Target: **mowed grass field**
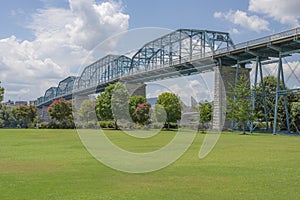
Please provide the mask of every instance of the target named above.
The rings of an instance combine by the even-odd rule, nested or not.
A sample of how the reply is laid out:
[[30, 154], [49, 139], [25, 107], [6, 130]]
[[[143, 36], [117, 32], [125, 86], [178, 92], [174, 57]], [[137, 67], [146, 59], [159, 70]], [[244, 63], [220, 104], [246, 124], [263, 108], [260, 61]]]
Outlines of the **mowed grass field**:
[[[16, 129], [12, 130], [0, 129], [0, 199], [117, 199], [242, 199], [300, 199], [300, 137], [265, 134], [243, 135], [236, 133], [223, 133], [212, 152], [202, 160], [198, 159], [198, 153], [205, 135], [198, 134], [190, 148], [179, 160], [167, 167], [158, 171], [142, 174], [130, 174], [117, 171], [107, 167], [92, 157], [83, 146], [75, 130], [44, 130]], [[112, 141], [121, 146], [136, 150], [147, 151], [161, 147], [173, 138], [175, 132], [164, 132], [150, 139], [133, 139], [123, 134], [119, 131], [108, 131], [107, 134]]]

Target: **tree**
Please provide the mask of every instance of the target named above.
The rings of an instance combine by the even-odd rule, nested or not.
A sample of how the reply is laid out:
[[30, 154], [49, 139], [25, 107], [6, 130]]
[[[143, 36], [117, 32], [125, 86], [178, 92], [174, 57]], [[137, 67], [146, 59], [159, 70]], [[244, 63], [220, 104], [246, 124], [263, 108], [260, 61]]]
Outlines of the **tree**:
[[73, 102], [62, 99], [58, 99], [60, 100], [54, 100], [50, 106], [48, 108], [48, 110], [47, 110], [52, 120], [53, 119], [57, 120], [60, 122], [67, 122], [71, 123], [73, 122], [72, 109], [72, 103]]
[[78, 114], [80, 119], [82, 120], [86, 120], [87, 124], [90, 121], [94, 120], [94, 116], [96, 103], [94, 101], [90, 100], [84, 100], [81, 104]]
[[138, 105], [135, 110], [133, 116], [134, 114], [134, 118], [135, 118], [137, 123], [143, 125], [148, 125], [150, 122], [150, 114], [151, 104], [148, 102], [144, 102], [146, 103], [138, 104]]
[[16, 107], [9, 108], [5, 105], [3, 105], [2, 108], [2, 118], [5, 122], [5, 127], [9, 127], [13, 128], [14, 127], [18, 127], [22, 125], [23, 123], [23, 121], [20, 116], [17, 115]]
[[111, 84], [105, 88], [104, 92], [103, 92], [97, 97], [96, 106], [96, 110], [97, 116], [99, 120], [113, 120], [113, 115], [111, 107], [111, 103], [112, 93], [115, 86], [114, 84]]
[[[266, 104], [267, 117], [269, 122], [271, 123], [271, 127], [274, 120], [274, 116], [275, 98], [277, 83], [277, 78], [273, 76], [267, 76], [263, 78], [265, 94]], [[258, 118], [263, 119], [264, 117], [264, 106], [262, 92], [262, 82], [260, 82], [256, 87], [256, 93], [255, 110], [254, 112], [257, 114]], [[278, 118], [283, 120], [284, 121], [286, 119], [284, 103], [283, 97], [282, 94], [279, 98], [278, 105]], [[291, 96], [289, 95], [287, 99], [288, 99], [288, 106], [290, 109], [290, 103]], [[280, 87], [283, 88], [283, 84], [284, 83], [280, 82]], [[285, 89], [289, 89], [286, 86]]]
[[1, 120], [0, 127], [9, 127], [10, 123], [9, 118], [11, 114], [11, 110], [9, 110], [5, 104], [0, 104], [0, 118]]
[[299, 131], [300, 129], [300, 102], [293, 102], [291, 105], [291, 124], [294, 129], [296, 129], [296, 131]]
[[[20, 109], [19, 106], [10, 107], [5, 104], [0, 104], [0, 118], [1, 123], [0, 127], [7, 127], [11, 128], [24, 126], [28, 126], [28, 122], [32, 120], [29, 119], [29, 116], [26, 115], [27, 111], [25, 111], [23, 116], [21, 116], [20, 110], [24, 110], [25, 109]], [[33, 112], [31, 111], [32, 113], [36, 113], [35, 109]], [[23, 118], [27, 118], [26, 120]]]
[[138, 105], [141, 104], [146, 103], [146, 98], [142, 96], [131, 96], [129, 100], [129, 113], [131, 118], [133, 122], [138, 123], [138, 119], [137, 119], [135, 114], [134, 114]]
[[36, 117], [37, 110], [36, 106], [32, 105], [20, 105], [22, 106], [17, 106], [15, 109], [16, 116], [21, 118], [25, 124], [27, 127], [29, 123], [33, 123]]
[[129, 96], [128, 92], [122, 83], [116, 82], [118, 83], [112, 84], [111, 84], [105, 88], [104, 92], [103, 92], [98, 96], [96, 104], [96, 109], [97, 115], [100, 120], [114, 120], [115, 124], [115, 129], [118, 129], [118, 126], [117, 121], [122, 119], [126, 120], [130, 119], [129, 118], [128, 104]]
[[181, 107], [182, 107], [179, 96], [176, 95], [172, 93], [166, 92], [163, 93], [158, 96], [158, 98], [156, 104], [164, 108], [167, 116], [166, 118], [166, 122], [169, 130], [170, 124], [172, 122], [176, 123], [176, 122], [181, 119]]
[[248, 120], [249, 121], [253, 121], [255, 117], [253, 110], [252, 111], [251, 96], [250, 83], [247, 79], [246, 77], [242, 76], [238, 79], [237, 83], [235, 87], [231, 85], [231, 91], [229, 91], [230, 96], [227, 96], [227, 107], [228, 105], [227, 113], [227, 117], [237, 123], [240, 123], [242, 126], [243, 134], [247, 134], [245, 132]]
[[211, 121], [212, 115], [212, 105], [209, 103], [200, 103], [199, 107], [199, 111], [200, 115], [199, 122], [202, 123], [202, 131], [204, 134], [205, 126], [204, 124]]
[[130, 117], [129, 113], [128, 104], [129, 98], [129, 94], [127, 90], [123, 84], [119, 82], [116, 82], [113, 91], [111, 101], [111, 106], [116, 127], [117, 129], [117, 121], [120, 120], [124, 120], [128, 121]]
[[[4, 95], [4, 91], [5, 91], [3, 87], [0, 86], [0, 102], [2, 102]], [[0, 82], [1, 84], [1, 80]]]

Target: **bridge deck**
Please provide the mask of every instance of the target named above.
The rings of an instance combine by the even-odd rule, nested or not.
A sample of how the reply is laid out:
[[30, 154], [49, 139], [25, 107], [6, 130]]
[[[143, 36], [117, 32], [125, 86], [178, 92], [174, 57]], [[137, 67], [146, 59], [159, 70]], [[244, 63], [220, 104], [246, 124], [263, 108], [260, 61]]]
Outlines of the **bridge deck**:
[[[232, 45], [228, 35], [226, 35], [227, 46], [224, 48], [217, 49], [206, 52], [198, 51], [193, 54], [191, 50], [189, 54], [183, 54], [181, 50], [183, 43], [179, 42], [179, 55], [176, 55], [176, 59], [170, 50], [167, 52], [165, 49], [161, 50], [150, 49], [156, 54], [160, 53], [160, 57], [155, 57], [156, 61], [152, 63], [151, 68], [146, 68], [142, 70], [133, 71], [129, 71], [101, 82], [98, 80], [94, 81], [96, 85], [92, 85], [85, 88], [76, 88], [66, 94], [62, 94], [51, 99], [43, 100], [37, 102], [37, 106], [48, 105], [53, 99], [62, 98], [71, 98], [73, 94], [89, 94], [102, 91], [109, 84], [120, 80], [128, 82], [146, 82], [181, 76], [183, 76], [211, 71], [217, 66], [233, 66], [237, 64], [243, 65], [252, 61], [254, 61], [259, 57], [261, 61], [266, 61], [275, 58], [288, 56], [300, 52], [300, 28], [296, 28], [291, 30], [261, 38], [241, 43], [236, 45]], [[222, 40], [223, 35], [216, 35], [220, 33], [211, 36], [214, 41]], [[200, 33], [194, 31], [190, 38], [190, 43], [195, 42], [191, 38]], [[206, 40], [204, 38], [210, 36], [203, 34], [200, 39]], [[170, 49], [175, 48], [173, 42], [169, 48]], [[165, 63], [165, 58], [168, 54], [168, 62]], [[128, 63], [128, 59], [126, 59], [127, 63], [126, 67], [129, 67]], [[204, 45], [204, 51], [208, 47]], [[176, 42], [180, 41], [177, 37]], [[177, 35], [176, 36], [181, 37], [181, 35]], [[102, 71], [106, 73], [108, 71]]]

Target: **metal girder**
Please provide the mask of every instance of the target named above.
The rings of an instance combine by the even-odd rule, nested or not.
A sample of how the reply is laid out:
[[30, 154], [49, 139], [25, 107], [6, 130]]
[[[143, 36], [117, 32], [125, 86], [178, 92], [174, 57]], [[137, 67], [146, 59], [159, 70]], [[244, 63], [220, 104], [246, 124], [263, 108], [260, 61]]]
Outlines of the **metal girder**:
[[282, 56], [289, 56], [296, 53], [300, 53], [300, 49], [295, 49], [297, 50], [293, 50], [284, 52], [281, 53]]
[[135, 73], [139, 71], [147, 71], [156, 69], [161, 68], [165, 66], [174, 65], [187, 62], [195, 59], [199, 59], [205, 57], [209, 55], [213, 55], [219, 48], [232, 46], [233, 44], [228, 33], [203, 30], [185, 29], [180, 29], [161, 37], [146, 44], [140, 49], [137, 52], [133, 57], [130, 72], [131, 74]]
[[263, 65], [267, 65], [275, 63], [278, 63], [278, 59], [274, 60], [270, 60], [262, 62], [260, 63]]
[[99, 84], [103, 82], [106, 82], [116, 78], [120, 77], [129, 72], [130, 65], [131, 63], [131, 59], [123, 55], [108, 55], [103, 58], [86, 67], [83, 71], [80, 77], [76, 83], [76, 89], [80, 89], [97, 86]]
[[234, 55], [227, 54], [226, 57], [230, 58], [236, 61], [240, 60], [239, 59], [239, 57], [238, 56], [234, 56]]
[[65, 79], [59, 82], [58, 86], [56, 90], [56, 97], [63, 96], [61, 95], [71, 94], [73, 90], [74, 80], [75, 82], [76, 77], [74, 76], [70, 76]]
[[[277, 81], [276, 91], [275, 100], [275, 104], [274, 117], [273, 134], [276, 134], [277, 132], [277, 126], [278, 114], [278, 110], [279, 96], [283, 93], [281, 92], [286, 90], [285, 85], [283, 69], [282, 64], [282, 58], [280, 55], [279, 60], [278, 66]], [[287, 130], [290, 133], [289, 113], [288, 108], [287, 102], [286, 93], [283, 94], [284, 100], [284, 104], [286, 116]], [[282, 81], [282, 87], [280, 83], [280, 82]]]
[[254, 57], [252, 58], [238, 61], [238, 65], [239, 64], [251, 63], [251, 62], [256, 60], [256, 58]]
[[[121, 77], [127, 80], [139, 81], [163, 79], [162, 78], [199, 73], [209, 70], [214, 64], [207, 64], [201, 60], [214, 60], [215, 62], [224, 63], [228, 65], [241, 65], [255, 60], [258, 55], [260, 58], [260, 62], [271, 57], [286, 56], [290, 54], [299, 53], [299, 39], [300, 27], [280, 33], [234, 45], [228, 33], [215, 31], [188, 29], [179, 29], [147, 43], [139, 49], [135, 55], [131, 58], [121, 55], [109, 55], [86, 67], [83, 71], [80, 77], [75, 78], [72, 92], [89, 90], [99, 86], [103, 86], [116, 81]], [[37, 100], [37, 104], [41, 105], [52, 95], [50, 90]], [[58, 93], [62, 94], [62, 88], [60, 83]], [[266, 64], [268, 61], [259, 64], [261, 65]], [[193, 65], [199, 61], [199, 65]]]
[[56, 97], [56, 95], [57, 87], [50, 87], [50, 88], [46, 90], [43, 100], [46, 101], [48, 101]]
[[[252, 108], [253, 112], [255, 111], [257, 98], [257, 86], [258, 74], [260, 77], [260, 81], [262, 89], [262, 93], [261, 96], [263, 100], [264, 115], [264, 119], [266, 123], [266, 130], [268, 130], [268, 114], [266, 101], [265, 86], [263, 77], [262, 66], [261, 58], [258, 56], [257, 55], [256, 60], [255, 70], [254, 85], [252, 95]], [[250, 131], [253, 132], [255, 128], [253, 122], [250, 125]]]
[[257, 56], [256, 57], [260, 55], [258, 54], [260, 53], [249, 50], [246, 50], [245, 52], [253, 56]]
[[281, 52], [282, 51], [280, 47], [273, 45], [268, 45], [267, 47], [274, 50], [278, 52]]
[[293, 40], [298, 43], [300, 43], [300, 40], [298, 39]]

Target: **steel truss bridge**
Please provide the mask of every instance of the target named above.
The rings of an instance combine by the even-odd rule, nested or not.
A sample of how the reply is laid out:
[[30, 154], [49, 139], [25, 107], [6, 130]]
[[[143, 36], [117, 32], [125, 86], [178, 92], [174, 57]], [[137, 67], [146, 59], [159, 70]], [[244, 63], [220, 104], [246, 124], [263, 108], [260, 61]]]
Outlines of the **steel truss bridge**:
[[[38, 108], [50, 105], [54, 99], [64, 98], [65, 99], [72, 99], [72, 95], [85, 95], [103, 91], [106, 86], [110, 84], [121, 80], [133, 83], [140, 83], [181, 76], [186, 76], [209, 71], [213, 71], [215, 67], [230, 67], [235, 66], [236, 72], [235, 80], [237, 81], [240, 68], [245, 68], [246, 64], [255, 63], [255, 76], [254, 85], [256, 85], [259, 77], [264, 90], [263, 75], [262, 71], [263, 65], [273, 62], [275, 57], [278, 64], [277, 86], [275, 96], [273, 132], [276, 133], [277, 129], [278, 103], [281, 96], [283, 96], [286, 113], [286, 117], [285, 122], [287, 130], [290, 131], [289, 112], [288, 112], [286, 96], [289, 91], [285, 91], [285, 85], [282, 60], [283, 58], [300, 52], [300, 27], [294, 29], [238, 44], [234, 44], [230, 37], [229, 33], [223, 32], [203, 30], [185, 29], [179, 29], [147, 43], [143, 46], [131, 57], [123, 55], [108, 55], [85, 67], [80, 76], [70, 76], [59, 82], [58, 87], [51, 87], [45, 92], [44, 96], [38, 98], [35, 103]], [[265, 121], [268, 122], [266, 103], [266, 95], [263, 91], [262, 96], [264, 107], [264, 111]], [[255, 108], [255, 99], [258, 99], [255, 89], [253, 95], [253, 108]], [[251, 130], [255, 128], [252, 123]], [[279, 83], [283, 81], [283, 86]]]

